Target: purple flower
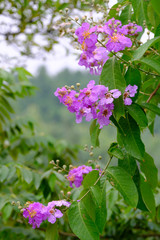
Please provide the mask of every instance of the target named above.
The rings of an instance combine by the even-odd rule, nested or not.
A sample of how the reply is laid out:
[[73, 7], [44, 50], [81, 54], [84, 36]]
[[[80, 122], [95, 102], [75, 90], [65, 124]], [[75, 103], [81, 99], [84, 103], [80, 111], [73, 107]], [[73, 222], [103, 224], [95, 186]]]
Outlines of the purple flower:
[[142, 32], [143, 30], [143, 28], [142, 27], [138, 25], [133, 23], [129, 23], [129, 24], [122, 26], [121, 30], [120, 31], [122, 34], [127, 35], [132, 35], [130, 36], [136, 35], [139, 33], [137, 32]]
[[46, 220], [51, 223], [55, 223], [57, 218], [61, 218], [63, 216], [62, 212], [58, 209], [55, 208], [55, 206], [61, 207], [62, 206], [70, 207], [70, 203], [64, 200], [60, 200], [58, 201], [53, 201], [48, 203], [48, 206], [44, 206], [44, 205], [38, 202], [35, 202], [30, 204], [25, 208], [23, 210], [23, 215], [25, 218], [29, 218], [29, 224], [31, 224], [33, 228], [40, 227], [41, 223]]
[[48, 203], [48, 206], [52, 206], [53, 207], [58, 206], [59, 207], [64, 206], [68, 207], [72, 204], [71, 203], [64, 200], [59, 200], [57, 201], [53, 201]]
[[101, 96], [101, 98], [99, 102], [100, 105], [109, 104], [113, 102], [114, 100], [114, 98], [118, 98], [121, 94], [121, 93], [118, 89], [114, 89], [110, 91], [109, 92], [107, 87], [107, 91], [103, 94], [105, 95]]
[[101, 74], [102, 68], [106, 61], [110, 58], [108, 56], [108, 52], [105, 47], [101, 47], [93, 49], [95, 51], [89, 52], [90, 51], [85, 51], [80, 55], [80, 59], [78, 63], [80, 65], [90, 69], [90, 73], [92, 74], [99, 75]]
[[78, 42], [82, 45], [82, 49], [85, 50], [95, 47], [96, 41], [97, 43], [97, 36], [94, 32], [96, 31], [96, 27], [94, 27], [90, 28], [90, 24], [88, 23], [83, 23], [82, 26], [77, 29], [76, 29], [75, 33], [78, 37]]
[[109, 37], [109, 39], [106, 45], [107, 50], [111, 52], [112, 51], [117, 52], [123, 50], [127, 47], [131, 47], [132, 46], [132, 42], [130, 38], [124, 36], [124, 35], [118, 33], [116, 34], [112, 35], [114, 36]]
[[73, 187], [73, 184], [76, 186], [74, 187], [78, 187], [77, 188], [81, 186], [83, 179], [84, 175], [87, 174], [93, 170], [92, 167], [88, 166], [82, 165], [83, 166], [75, 167], [71, 170], [70, 170], [68, 175], [67, 178], [70, 182], [70, 187], [74, 188]]
[[42, 213], [42, 209], [45, 208], [43, 209], [47, 208], [42, 204], [38, 202], [33, 202], [35, 203], [31, 203], [28, 207], [23, 209], [23, 215], [25, 218], [29, 218], [29, 224], [31, 224], [33, 228], [39, 227], [37, 228], [39, 228], [41, 223], [45, 220], [47, 219], [45, 214]]
[[104, 31], [107, 35], [111, 35], [112, 36], [115, 32], [119, 32], [119, 28], [120, 28], [122, 24], [121, 21], [117, 20], [116, 21], [113, 17], [112, 19], [109, 19], [105, 24], [103, 29]]
[[131, 105], [132, 103], [132, 99], [129, 97], [134, 97], [137, 92], [138, 86], [134, 85], [135, 86], [131, 86], [130, 83], [126, 88], [124, 93], [123, 96], [124, 104], [127, 105]]
[[100, 129], [104, 127], [103, 126], [107, 125], [105, 126], [109, 125], [110, 121], [109, 119], [112, 114], [112, 110], [114, 109], [114, 104], [112, 103], [110, 104], [100, 105], [99, 107], [99, 111], [97, 115], [97, 122], [99, 123], [100, 127], [99, 127]]

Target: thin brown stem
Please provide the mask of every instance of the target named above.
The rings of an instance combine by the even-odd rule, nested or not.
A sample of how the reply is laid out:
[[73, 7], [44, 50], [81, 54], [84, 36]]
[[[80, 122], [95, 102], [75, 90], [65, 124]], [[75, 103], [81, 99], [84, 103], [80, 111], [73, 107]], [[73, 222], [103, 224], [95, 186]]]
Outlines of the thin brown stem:
[[155, 90], [151, 93], [149, 99], [148, 97], [147, 103], [151, 102], [150, 101], [157, 92], [158, 91], [160, 87], [160, 83], [159, 83]]

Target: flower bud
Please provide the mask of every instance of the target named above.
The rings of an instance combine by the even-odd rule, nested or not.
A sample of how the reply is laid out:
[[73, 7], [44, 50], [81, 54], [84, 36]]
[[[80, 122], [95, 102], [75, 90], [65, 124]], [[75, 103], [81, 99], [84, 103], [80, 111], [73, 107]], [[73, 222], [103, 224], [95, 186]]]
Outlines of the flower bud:
[[78, 21], [79, 19], [79, 17], [77, 15], [75, 18], [75, 21]]
[[92, 160], [88, 160], [88, 163], [91, 164], [92, 162]]
[[63, 165], [63, 169], [65, 170], [67, 166], [65, 165]]
[[80, 83], [76, 83], [76, 86], [79, 87], [80, 87]]

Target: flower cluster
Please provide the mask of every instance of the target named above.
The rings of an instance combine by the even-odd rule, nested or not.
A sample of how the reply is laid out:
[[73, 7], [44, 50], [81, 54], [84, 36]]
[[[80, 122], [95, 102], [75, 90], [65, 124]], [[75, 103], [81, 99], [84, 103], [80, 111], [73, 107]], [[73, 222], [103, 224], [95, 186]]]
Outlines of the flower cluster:
[[74, 183], [75, 187], [78, 187], [76, 188], [80, 187], [82, 182], [84, 178], [84, 175], [87, 174], [93, 170], [91, 166], [82, 165], [82, 166], [72, 168], [69, 172], [68, 176], [67, 177], [67, 178], [70, 182], [70, 187], [74, 188], [73, 187], [73, 185]]
[[[85, 22], [81, 24], [83, 25], [77, 29], [76, 28], [75, 34], [78, 38], [78, 41], [81, 45], [82, 53], [80, 57], [79, 64], [80, 65], [90, 69], [90, 73], [100, 75], [104, 64], [109, 58], [108, 54], [110, 53], [108, 52], [118, 52], [123, 50], [127, 47], [131, 47], [132, 46], [132, 42], [129, 36], [134, 36], [143, 31], [142, 27], [137, 25], [138, 24], [131, 23], [122, 26], [122, 22], [113, 18], [109, 20], [102, 26], [95, 26], [90, 28], [90, 24]], [[101, 45], [99, 44], [101, 41]]]
[[[95, 85], [95, 82], [96, 81], [92, 80], [88, 83], [87, 88], [81, 89], [78, 93], [74, 90], [68, 89], [66, 87], [58, 88], [54, 94], [59, 98], [60, 102], [67, 106], [68, 110], [76, 114], [76, 122], [79, 123], [81, 122], [83, 117], [85, 117], [86, 121], [91, 121], [92, 119], [96, 119], [100, 126], [99, 129], [103, 128], [104, 125], [108, 125], [110, 122], [110, 118], [112, 114], [112, 110], [114, 109], [114, 105], [113, 103], [114, 99], [119, 98], [122, 94], [118, 89], [114, 89], [109, 91], [108, 87], [106, 87], [103, 85]], [[125, 106], [126, 105], [130, 105], [133, 101], [129, 97], [134, 97], [137, 91], [138, 88], [135, 84], [134, 86], [128, 85], [126, 89], [125, 90], [123, 97]]]
[[60, 201], [55, 201], [49, 202], [47, 206], [44, 205], [38, 202], [37, 202], [26, 204], [27, 205], [24, 209], [23, 207], [23, 217], [28, 218], [29, 218], [29, 224], [31, 224], [33, 228], [40, 227], [41, 223], [46, 220], [51, 223], [55, 223], [57, 218], [61, 218], [63, 216], [62, 212], [58, 209], [55, 208], [55, 206], [59, 207], [64, 206], [69, 207], [70, 205], [70, 203], [64, 200], [58, 200]]

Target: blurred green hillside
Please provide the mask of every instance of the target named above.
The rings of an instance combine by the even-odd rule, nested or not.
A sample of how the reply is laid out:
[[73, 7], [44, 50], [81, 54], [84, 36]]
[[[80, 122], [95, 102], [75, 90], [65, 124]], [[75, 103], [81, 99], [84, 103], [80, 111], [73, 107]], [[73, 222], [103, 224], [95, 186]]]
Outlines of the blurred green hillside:
[[[38, 69], [36, 76], [32, 80], [33, 85], [37, 86], [37, 90], [35, 95], [24, 99], [19, 102], [16, 107], [18, 111], [20, 116], [24, 118], [30, 118], [36, 122], [36, 126], [42, 134], [47, 134], [51, 135], [58, 140], [63, 139], [70, 144], [77, 144], [82, 146], [82, 147], [86, 144], [90, 145], [89, 127], [90, 123], [83, 121], [82, 123], [78, 124], [75, 123], [75, 116], [67, 110], [65, 106], [59, 103], [59, 100], [54, 95], [55, 90], [59, 87], [66, 85], [75, 85], [78, 81], [81, 85], [81, 88], [85, 87], [91, 79], [97, 80], [98, 84], [98, 78], [87, 73], [76, 71], [78, 72], [72, 72], [66, 69], [61, 72], [55, 76], [51, 76], [48, 74], [46, 69], [43, 66]], [[159, 162], [160, 150], [159, 148], [160, 144], [160, 129], [158, 129], [158, 123], [159, 119], [157, 117], [155, 127], [155, 136], [153, 137], [148, 130], [143, 132], [143, 139], [146, 145], [146, 151], [154, 157], [158, 167], [160, 168], [160, 160]], [[113, 126], [108, 126], [103, 129], [100, 135], [100, 142], [101, 148], [97, 150], [97, 154], [104, 155], [112, 141], [116, 141], [116, 132]], [[83, 159], [81, 160], [85, 162], [87, 160]]]

